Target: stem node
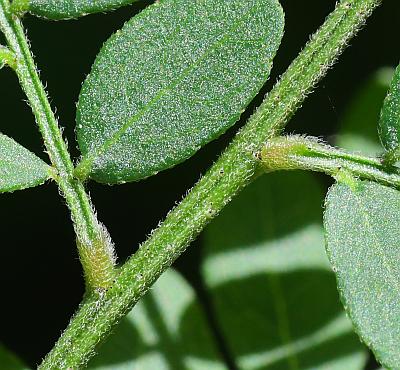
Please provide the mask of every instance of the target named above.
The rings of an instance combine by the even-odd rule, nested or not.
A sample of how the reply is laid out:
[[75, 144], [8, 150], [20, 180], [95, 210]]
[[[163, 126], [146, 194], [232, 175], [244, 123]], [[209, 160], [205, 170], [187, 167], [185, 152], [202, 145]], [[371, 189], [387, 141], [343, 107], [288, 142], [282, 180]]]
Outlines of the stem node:
[[261, 162], [265, 172], [269, 172], [279, 170], [284, 170], [299, 169], [323, 172], [333, 177], [338, 181], [347, 183], [349, 186], [354, 183], [350, 178], [358, 177], [368, 179], [398, 188], [400, 187], [400, 172], [399, 168], [382, 164], [380, 159], [367, 157], [346, 152], [330, 146], [322, 142], [318, 138], [299, 136], [284, 136], [271, 139], [261, 151]]
[[30, 0], [14, 0], [11, 2], [10, 9], [11, 14], [12, 14], [19, 18], [23, 17], [28, 10], [29, 10]]
[[46, 92], [38, 74], [21, 21], [11, 11], [13, 6], [20, 8], [28, 3], [23, 0], [16, 0], [11, 6], [9, 0], [0, 0], [0, 30], [4, 33], [9, 47], [7, 51], [16, 57], [17, 63], [15, 70], [21, 85], [28, 99], [44, 141], [46, 150], [57, 173], [55, 178], [71, 212], [75, 231], [77, 235], [79, 251], [85, 274], [87, 279], [86, 284], [88, 288], [98, 288], [109, 284], [115, 265], [115, 261], [112, 242], [104, 228], [97, 219], [88, 196], [82, 183], [74, 177], [74, 167], [60, 128], [49, 103]]

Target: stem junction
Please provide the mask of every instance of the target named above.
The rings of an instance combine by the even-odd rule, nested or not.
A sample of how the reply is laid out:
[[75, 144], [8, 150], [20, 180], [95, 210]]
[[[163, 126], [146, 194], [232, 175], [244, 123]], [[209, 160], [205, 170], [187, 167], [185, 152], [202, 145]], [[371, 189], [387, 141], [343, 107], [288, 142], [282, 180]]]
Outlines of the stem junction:
[[368, 157], [344, 151], [328, 145], [322, 142], [318, 138], [293, 135], [295, 136], [284, 136], [273, 138], [267, 142], [265, 146], [261, 151], [260, 157], [264, 170], [268, 172], [279, 170], [284, 170], [301, 169], [322, 172], [332, 176], [337, 179], [348, 178], [343, 176], [344, 171], [357, 177], [367, 179], [400, 189], [400, 170], [398, 167], [385, 165], [381, 159]]
[[49, 103], [46, 92], [38, 74], [23, 27], [18, 17], [11, 12], [9, 0], [0, 0], [0, 29], [4, 34], [8, 44], [8, 52], [15, 56], [15, 70], [21, 86], [24, 90], [36, 119], [37, 124], [42, 135], [46, 149], [52, 164], [58, 173], [55, 178], [71, 212], [72, 218], [77, 239], [78, 249], [86, 280], [86, 285], [89, 291], [106, 289], [113, 283], [115, 271], [115, 259], [112, 242], [105, 229], [98, 221], [89, 198], [85, 191], [83, 184], [73, 176], [74, 167], [66, 144], [62, 136], [60, 128]]

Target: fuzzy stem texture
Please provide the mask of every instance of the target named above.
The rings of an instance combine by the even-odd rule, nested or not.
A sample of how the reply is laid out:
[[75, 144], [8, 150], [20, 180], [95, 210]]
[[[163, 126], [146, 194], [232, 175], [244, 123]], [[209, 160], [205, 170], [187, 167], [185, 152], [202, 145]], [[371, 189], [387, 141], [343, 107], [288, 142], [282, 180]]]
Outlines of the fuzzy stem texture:
[[268, 95], [257, 111], [219, 159], [177, 207], [172, 210], [160, 226], [128, 261], [121, 268], [114, 284], [104, 294], [90, 296], [84, 301], [59, 340], [40, 366], [41, 369], [74, 368], [83, 367], [95, 352], [96, 345], [103, 340], [120, 320], [148, 290], [165, 269], [169, 267], [206, 225], [213, 218], [222, 210], [231, 199], [253, 179], [260, 169], [257, 155], [268, 140], [279, 133], [319, 80], [323, 77], [350, 40], [372, 12], [382, 0], [346, 0], [341, 2], [282, 77], [280, 81]]
[[87, 289], [105, 289], [110, 286], [114, 278], [114, 269], [115, 261], [112, 243], [105, 229], [97, 220], [89, 199], [81, 182], [74, 178], [73, 173], [74, 167], [60, 129], [51, 108], [44, 88], [41, 82], [20, 20], [10, 12], [10, 0], [0, 0], [0, 30], [4, 33], [10, 50], [14, 53], [16, 61], [15, 70], [21, 85], [28, 99], [40, 131], [43, 137], [45, 146], [52, 164], [58, 173], [55, 178], [70, 208], [77, 237], [78, 248], [86, 279]]
[[400, 169], [397, 167], [385, 165], [382, 160], [375, 158], [367, 157], [344, 151], [325, 144], [316, 138], [299, 136], [288, 136], [286, 137], [279, 137], [271, 139], [262, 150], [260, 158], [266, 172], [270, 172], [280, 170], [286, 170], [299, 169], [323, 172], [336, 178], [344, 171], [348, 174], [353, 176], [378, 182], [391, 187], [400, 188]]

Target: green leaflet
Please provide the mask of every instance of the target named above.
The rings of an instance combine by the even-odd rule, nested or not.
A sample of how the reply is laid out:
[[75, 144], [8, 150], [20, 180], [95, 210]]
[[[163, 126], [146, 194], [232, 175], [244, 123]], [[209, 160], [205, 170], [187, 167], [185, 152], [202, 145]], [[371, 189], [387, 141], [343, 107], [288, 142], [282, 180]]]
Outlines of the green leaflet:
[[15, 69], [16, 67], [16, 61], [14, 53], [8, 49], [8, 48], [1, 45], [0, 46], [0, 69], [7, 65], [12, 68]]
[[0, 46], [0, 69], [4, 67], [7, 64], [8, 56], [10, 52], [7, 48], [1, 45]]
[[77, 114], [77, 136], [83, 158], [77, 169], [77, 175], [82, 178], [89, 177], [104, 183], [118, 183], [139, 180], [180, 163], [191, 156], [202, 146], [220, 135], [233, 125], [266, 81], [283, 34], [284, 18], [282, 9], [277, 0], [161, 0], [148, 7], [127, 23], [106, 42], [96, 59], [91, 72], [84, 84], [79, 98]]
[[26, 11], [38, 16], [53, 20], [58, 20], [76, 18], [87, 15], [88, 14], [102, 12], [113, 10], [122, 6], [130, 4], [138, 0], [14, 0], [13, 5], [13, 10], [18, 13]]
[[362, 85], [351, 99], [341, 119], [341, 123], [335, 144], [345, 149], [356, 152], [360, 152], [367, 155], [375, 156], [381, 154], [382, 150], [376, 128], [380, 113], [382, 102], [387, 94], [394, 71], [393, 68], [386, 67], [378, 70], [371, 75]]
[[176, 370], [223, 370], [227, 369], [219, 357], [215, 342], [212, 337], [200, 305], [197, 301], [195, 293], [179, 273], [173, 270], [167, 270], [151, 290], [135, 307], [119, 325], [110, 339], [99, 350], [99, 354], [89, 364], [88, 369], [99, 370]]
[[380, 138], [382, 144], [387, 151], [394, 151], [398, 149], [400, 141], [400, 64], [397, 68], [390, 86], [390, 90], [384, 102], [382, 109], [378, 128]]
[[205, 259], [202, 270], [218, 322], [227, 346], [240, 370], [294, 370], [363, 370], [366, 360], [365, 350], [352, 331], [351, 323], [347, 320], [339, 302], [334, 276], [330, 270], [325, 252], [321, 214], [322, 190], [312, 174], [295, 172], [269, 174], [259, 179], [244, 190], [242, 194], [223, 210], [221, 214], [205, 231]]
[[1, 369], [8, 370], [28, 370], [29, 368], [13, 353], [4, 347], [2, 343], [0, 343], [0, 365]]
[[400, 258], [400, 193], [396, 190], [368, 181], [359, 181], [358, 189], [354, 192], [344, 184], [337, 184], [329, 191], [326, 202], [325, 223], [328, 255], [337, 277], [338, 284], [344, 305], [362, 339], [374, 352], [379, 361], [390, 369], [400, 369], [400, 354], [399, 350], [400, 336], [400, 311], [399, 288], [400, 266], [398, 262]]
[[51, 177], [51, 167], [49, 166], [35, 155], [25, 148], [17, 143], [12, 139], [0, 133], [0, 193], [23, 189], [39, 185], [43, 183]]

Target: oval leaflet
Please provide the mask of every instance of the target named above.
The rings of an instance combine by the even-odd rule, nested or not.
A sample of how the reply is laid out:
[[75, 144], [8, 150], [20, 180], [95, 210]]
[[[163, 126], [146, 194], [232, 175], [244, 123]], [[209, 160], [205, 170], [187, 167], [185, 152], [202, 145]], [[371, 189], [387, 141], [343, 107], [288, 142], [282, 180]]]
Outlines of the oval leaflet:
[[83, 157], [77, 169], [77, 175], [82, 178], [89, 177], [103, 183], [118, 183], [139, 180], [180, 163], [190, 157], [202, 146], [221, 135], [238, 120], [241, 114], [266, 81], [270, 72], [273, 58], [282, 39], [284, 20], [283, 12], [277, 0], [223, 0], [216, 2], [212, 0], [165, 0], [154, 3], [128, 22], [106, 42], [95, 61], [90, 74], [84, 83], [79, 99], [77, 114], [77, 138]]
[[33, 153], [10, 138], [0, 133], [0, 193], [6, 192], [10, 192], [36, 186], [42, 184], [51, 177], [52, 168], [39, 158]]
[[378, 128], [380, 139], [382, 144], [387, 151], [395, 151], [399, 148], [400, 140], [400, 64], [396, 70], [391, 83], [390, 89], [385, 99], [382, 109]]
[[93, 13], [103, 12], [113, 10], [137, 1], [138, 0], [57, 0], [14, 0], [12, 4], [12, 9], [16, 14], [28, 11], [32, 14], [41, 17], [52, 20], [59, 20], [76, 18]]
[[400, 337], [400, 302], [399, 297], [400, 267], [397, 262], [400, 257], [400, 192], [394, 189], [368, 181], [358, 181], [357, 189], [353, 190], [344, 184], [337, 184], [332, 187], [327, 196], [324, 219], [327, 241], [327, 252], [331, 263], [336, 274], [340, 293], [346, 309], [358, 333], [363, 340], [373, 351], [377, 359], [390, 369], [399, 369], [400, 359], [399, 347]]

